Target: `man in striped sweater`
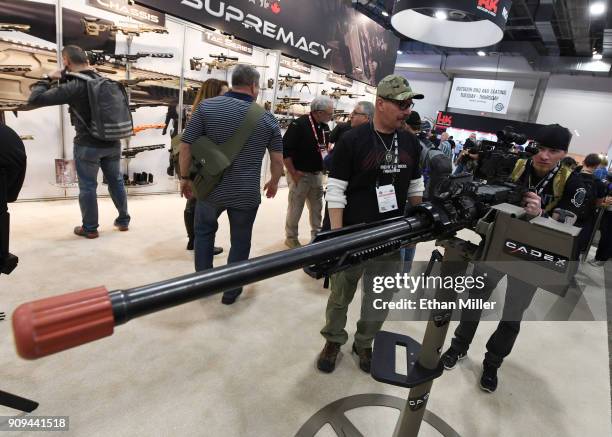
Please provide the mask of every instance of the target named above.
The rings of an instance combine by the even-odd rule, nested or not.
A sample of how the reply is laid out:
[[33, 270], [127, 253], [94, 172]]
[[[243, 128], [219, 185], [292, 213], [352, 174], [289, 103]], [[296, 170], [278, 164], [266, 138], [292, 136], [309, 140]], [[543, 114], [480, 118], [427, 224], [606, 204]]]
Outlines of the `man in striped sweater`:
[[[228, 257], [228, 264], [249, 259], [253, 224], [261, 201], [260, 188], [260, 180], [262, 160], [267, 149], [271, 158], [271, 179], [265, 184], [264, 189], [268, 198], [275, 197], [283, 168], [283, 146], [281, 132], [276, 118], [267, 111], [257, 122], [255, 129], [230, 166], [226, 169], [220, 182], [205, 199], [197, 201], [195, 215], [195, 264], [196, 272], [213, 268], [213, 254], [216, 232], [218, 228], [218, 218], [223, 211], [227, 211], [230, 224], [231, 246]], [[222, 96], [204, 100], [195, 110], [183, 134], [180, 152], [181, 194], [189, 199], [192, 195], [192, 183], [189, 172], [192, 161], [191, 146], [200, 136], [206, 136], [216, 144], [223, 144], [229, 140], [242, 124], [251, 105], [257, 98], [260, 88], [259, 82], [260, 76], [256, 69], [247, 65], [237, 65], [232, 73], [232, 91]], [[224, 292], [222, 303], [232, 305], [243, 290], [238, 288]]]

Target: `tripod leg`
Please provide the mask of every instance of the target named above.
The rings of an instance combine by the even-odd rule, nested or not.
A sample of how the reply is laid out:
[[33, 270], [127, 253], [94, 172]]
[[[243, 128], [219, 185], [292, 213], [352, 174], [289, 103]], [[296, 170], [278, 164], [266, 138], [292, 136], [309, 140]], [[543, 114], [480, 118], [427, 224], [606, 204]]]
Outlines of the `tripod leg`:
[[24, 398], [5, 392], [0, 390], [0, 405], [2, 405], [10, 408], [29, 413], [35, 410], [39, 405], [37, 402]]

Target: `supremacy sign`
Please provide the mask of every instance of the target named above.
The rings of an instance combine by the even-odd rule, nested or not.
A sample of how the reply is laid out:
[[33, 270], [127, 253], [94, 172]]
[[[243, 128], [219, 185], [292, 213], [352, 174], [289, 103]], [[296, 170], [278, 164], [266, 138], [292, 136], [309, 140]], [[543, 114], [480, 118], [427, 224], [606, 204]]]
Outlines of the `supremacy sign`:
[[242, 10], [223, 1], [209, 0], [182, 0], [180, 3], [185, 6], [202, 11], [211, 16], [221, 18], [228, 23], [234, 21], [241, 24], [247, 29], [274, 40], [283, 42], [283, 43], [326, 60], [332, 51], [323, 44], [315, 41], [310, 41], [304, 36], [295, 35], [293, 31], [288, 31], [281, 25], [276, 24], [250, 13], [246, 13]]

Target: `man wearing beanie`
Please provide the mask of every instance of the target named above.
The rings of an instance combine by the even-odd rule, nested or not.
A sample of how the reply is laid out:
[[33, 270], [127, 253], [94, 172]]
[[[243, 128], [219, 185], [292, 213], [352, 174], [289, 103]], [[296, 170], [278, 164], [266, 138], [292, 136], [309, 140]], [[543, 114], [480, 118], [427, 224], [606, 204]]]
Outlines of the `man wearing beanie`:
[[[557, 124], [541, 127], [537, 134], [535, 140], [539, 152], [531, 158], [518, 160], [511, 177], [514, 182], [528, 189], [523, 199], [523, 205], [527, 215], [534, 216], [547, 215], [557, 208], [568, 210], [582, 217], [587, 192], [580, 177], [565, 166], [561, 166], [561, 160], [566, 156], [571, 137], [569, 130]], [[497, 371], [505, 358], [509, 355], [518, 336], [524, 311], [529, 307], [537, 288], [514, 277], [508, 276], [506, 292], [502, 318], [496, 330], [489, 339], [486, 346], [487, 350], [483, 363], [483, 371], [480, 382], [481, 389], [488, 392], [494, 392], [498, 384]], [[453, 369], [458, 361], [466, 357], [468, 349], [477, 329], [482, 310], [473, 310], [463, 309], [461, 316], [461, 321], [456, 329], [450, 347], [440, 358], [447, 370]], [[476, 264], [473, 275], [486, 277], [484, 288], [474, 293], [470, 293], [470, 297], [488, 300], [504, 274]]]

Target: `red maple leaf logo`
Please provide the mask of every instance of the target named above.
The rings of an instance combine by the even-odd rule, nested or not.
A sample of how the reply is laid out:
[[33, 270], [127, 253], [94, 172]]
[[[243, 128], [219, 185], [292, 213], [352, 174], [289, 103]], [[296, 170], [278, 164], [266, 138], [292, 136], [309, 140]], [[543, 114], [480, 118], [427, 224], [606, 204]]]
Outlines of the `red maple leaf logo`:
[[274, 2], [271, 6], [271, 11], [275, 14], [279, 14], [281, 11], [281, 7], [279, 3], [278, 2]]

